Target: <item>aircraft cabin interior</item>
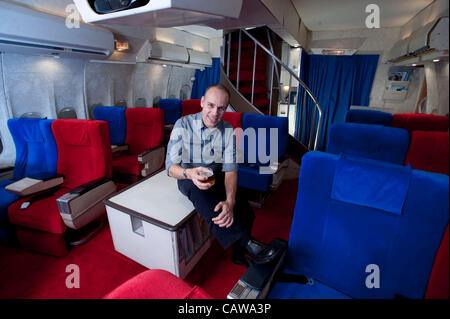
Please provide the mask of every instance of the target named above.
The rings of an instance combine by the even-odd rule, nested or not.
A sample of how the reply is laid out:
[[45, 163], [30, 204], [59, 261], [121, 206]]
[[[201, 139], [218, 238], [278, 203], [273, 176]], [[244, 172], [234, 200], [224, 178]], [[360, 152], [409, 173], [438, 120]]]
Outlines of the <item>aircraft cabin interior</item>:
[[[268, 302], [277, 299], [449, 299], [449, 0], [341, 0], [0, 0], [0, 299], [213, 299]], [[229, 244], [219, 235], [249, 226], [249, 236]], [[249, 223], [235, 207], [244, 207], [255, 216]], [[214, 167], [209, 176], [197, 166]]]

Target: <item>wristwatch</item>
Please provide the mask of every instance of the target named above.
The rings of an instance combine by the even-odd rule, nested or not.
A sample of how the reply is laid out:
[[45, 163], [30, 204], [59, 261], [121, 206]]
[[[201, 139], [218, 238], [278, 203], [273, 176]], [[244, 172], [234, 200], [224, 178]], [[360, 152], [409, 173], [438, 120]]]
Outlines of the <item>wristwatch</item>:
[[186, 172], [186, 168], [184, 168], [183, 173], [184, 178], [187, 179], [188, 179]]

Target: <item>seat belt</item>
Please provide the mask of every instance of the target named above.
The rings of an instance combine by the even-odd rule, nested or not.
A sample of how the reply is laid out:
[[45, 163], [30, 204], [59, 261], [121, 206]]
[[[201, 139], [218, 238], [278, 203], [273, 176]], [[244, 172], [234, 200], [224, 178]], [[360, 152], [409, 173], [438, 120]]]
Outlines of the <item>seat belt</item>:
[[57, 186], [52, 188], [44, 192], [33, 196], [28, 199], [28, 201], [22, 203], [20, 207], [21, 210], [23, 210], [27, 208], [32, 204], [37, 201], [53, 196], [56, 191], [60, 188], [60, 185]]

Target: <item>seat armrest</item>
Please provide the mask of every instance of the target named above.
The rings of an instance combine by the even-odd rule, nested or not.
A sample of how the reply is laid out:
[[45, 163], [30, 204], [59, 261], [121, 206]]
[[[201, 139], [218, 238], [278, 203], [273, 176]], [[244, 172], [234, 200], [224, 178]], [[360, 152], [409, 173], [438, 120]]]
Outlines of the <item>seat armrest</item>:
[[96, 180], [86, 183], [70, 191], [57, 199], [57, 207], [64, 222], [69, 228], [78, 229], [100, 216], [106, 210], [102, 200], [116, 191], [116, 185], [109, 179], [105, 178], [101, 178]]
[[64, 179], [63, 175], [43, 176], [38, 175], [31, 177], [26, 177], [19, 180], [6, 186], [5, 189], [10, 192], [20, 196], [26, 196], [30, 195], [50, 189], [63, 183]]
[[138, 162], [145, 165], [144, 169], [141, 170], [141, 175], [144, 177], [149, 175], [155, 172], [160, 168], [161, 168], [164, 162], [165, 158], [165, 147], [162, 145], [156, 147], [146, 151], [138, 155]]
[[124, 145], [111, 145], [111, 150], [113, 155], [115, 155], [120, 152], [123, 152], [128, 151], [129, 148], [127, 144], [122, 144]]

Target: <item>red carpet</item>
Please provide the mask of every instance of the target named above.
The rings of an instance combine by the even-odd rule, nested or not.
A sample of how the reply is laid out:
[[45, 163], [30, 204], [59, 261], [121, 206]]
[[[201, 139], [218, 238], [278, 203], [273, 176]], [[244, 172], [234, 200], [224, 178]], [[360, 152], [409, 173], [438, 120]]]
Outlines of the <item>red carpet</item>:
[[[115, 251], [113, 245], [109, 227], [105, 227], [98, 235], [86, 244], [72, 248], [69, 254], [64, 257], [52, 257], [9, 247], [0, 247], [0, 298], [14, 299], [19, 298], [53, 298], [57, 299], [100, 298], [130, 278], [147, 269]], [[224, 252], [218, 243], [214, 242], [212, 246], [186, 279], [191, 284], [200, 286], [215, 298], [225, 298], [236, 282], [245, 271], [246, 267], [236, 265], [231, 262], [231, 248]], [[283, 182], [279, 189], [269, 197], [262, 209], [255, 209], [256, 220], [253, 229], [253, 236], [263, 242], [267, 242], [276, 237], [288, 239], [295, 203], [298, 180], [289, 180]], [[71, 273], [66, 271], [66, 267], [71, 264], [78, 265], [80, 272], [80, 288], [66, 288], [66, 279]]]

